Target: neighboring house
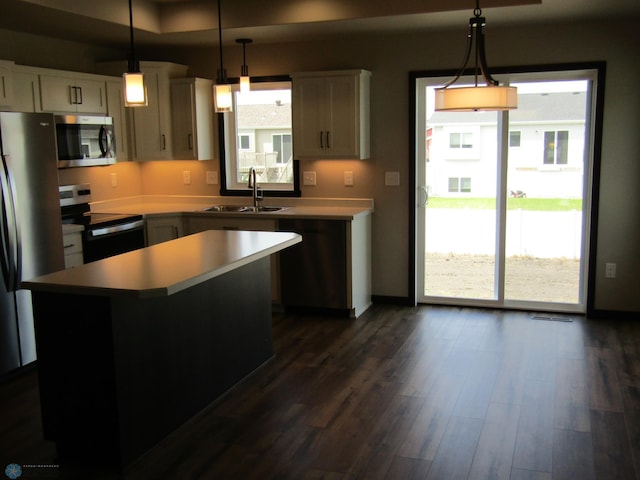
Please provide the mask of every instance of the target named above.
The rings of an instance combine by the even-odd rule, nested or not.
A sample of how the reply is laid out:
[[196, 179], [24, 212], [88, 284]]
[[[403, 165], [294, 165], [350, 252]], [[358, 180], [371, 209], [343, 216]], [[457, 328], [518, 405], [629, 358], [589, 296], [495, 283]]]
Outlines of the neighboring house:
[[[508, 189], [514, 191], [522, 191], [529, 197], [582, 197], [585, 141], [586, 92], [518, 94], [518, 109], [509, 112]], [[427, 182], [430, 196], [449, 196], [494, 197], [496, 192], [497, 124], [498, 113], [492, 112], [460, 113], [456, 112], [434, 112], [427, 121]]]
[[266, 104], [254, 104], [248, 105], [238, 104], [237, 109], [237, 140], [239, 160], [239, 171], [243, 174], [248, 174], [249, 168], [254, 167], [260, 177], [259, 181], [276, 182], [281, 181], [292, 173], [292, 146], [291, 113], [290, 104], [276, 103]]

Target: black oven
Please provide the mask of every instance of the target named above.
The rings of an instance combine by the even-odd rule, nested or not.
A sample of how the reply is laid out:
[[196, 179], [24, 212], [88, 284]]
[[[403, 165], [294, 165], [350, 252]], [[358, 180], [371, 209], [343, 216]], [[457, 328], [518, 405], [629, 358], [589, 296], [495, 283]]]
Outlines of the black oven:
[[144, 223], [142, 215], [114, 214], [97, 214], [93, 213], [88, 215], [89, 220], [83, 233], [83, 255], [84, 263], [90, 262], [145, 247], [144, 228]]
[[82, 233], [83, 261], [87, 263], [145, 247], [144, 222], [142, 215], [115, 213], [93, 213], [90, 209], [90, 186], [87, 184], [59, 186], [62, 222], [83, 225], [85, 229]]

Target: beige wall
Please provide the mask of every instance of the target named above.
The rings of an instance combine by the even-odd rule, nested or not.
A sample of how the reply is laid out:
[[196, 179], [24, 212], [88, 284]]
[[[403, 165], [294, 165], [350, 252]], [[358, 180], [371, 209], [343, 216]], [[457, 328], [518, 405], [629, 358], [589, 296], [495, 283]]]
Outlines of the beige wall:
[[[303, 187], [303, 197], [371, 197], [375, 199], [376, 211], [373, 224], [373, 294], [402, 297], [414, 294], [408, 291], [408, 264], [409, 186], [407, 182], [409, 170], [409, 72], [415, 70], [448, 69], [457, 68], [464, 48], [465, 25], [455, 31], [426, 31], [422, 34], [363, 36], [332, 41], [262, 45], [255, 43], [247, 50], [247, 61], [252, 75], [272, 75], [300, 71], [351, 68], [364, 68], [373, 71], [371, 88], [372, 136], [372, 159], [363, 161], [319, 161], [302, 163], [301, 171], [315, 169], [318, 179], [317, 187]], [[636, 20], [507, 28], [492, 27], [488, 16], [489, 25], [486, 30], [489, 66], [528, 65], [603, 60], [607, 62], [599, 220], [597, 240], [595, 307], [603, 310], [640, 311], [640, 256], [637, 251], [640, 234], [640, 194], [637, 184], [640, 177], [640, 144], [637, 140], [640, 123], [640, 99], [636, 87], [640, 74], [640, 60], [637, 48], [640, 38]], [[82, 174], [92, 178], [97, 197], [135, 193], [208, 194], [216, 188], [204, 185], [204, 171], [217, 168], [215, 162], [153, 163], [108, 167], [98, 174]], [[215, 78], [217, 64], [215, 48], [142, 52], [141, 58], [152, 60], [165, 60], [190, 65], [190, 75]], [[242, 65], [241, 48], [234, 47], [225, 52], [225, 66], [231, 76]], [[384, 171], [400, 171], [401, 187], [384, 187]], [[617, 279], [604, 279], [604, 262], [617, 262]], [[346, 170], [354, 171], [355, 187], [344, 187], [341, 173]], [[112, 189], [108, 173], [112, 170], [124, 178], [124, 185]], [[187, 188], [181, 182], [185, 164], [192, 170], [193, 185]], [[35, 62], [43, 62], [38, 51], [31, 51]], [[0, 45], [0, 58], [8, 58]], [[59, 68], [71, 68], [61, 60]], [[0, 31], [0, 40], [8, 35]], [[106, 52], [96, 51], [103, 58]]]

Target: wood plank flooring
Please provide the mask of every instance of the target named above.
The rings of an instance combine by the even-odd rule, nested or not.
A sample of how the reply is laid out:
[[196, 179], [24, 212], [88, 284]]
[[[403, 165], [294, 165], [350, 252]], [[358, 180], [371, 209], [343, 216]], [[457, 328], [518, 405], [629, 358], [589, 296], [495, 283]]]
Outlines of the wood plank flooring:
[[276, 313], [273, 320], [276, 357], [145, 455], [122, 477], [84, 466], [44, 467], [57, 464], [55, 446], [42, 440], [36, 369], [0, 385], [0, 458], [3, 470], [9, 462], [23, 465], [23, 478], [134, 479], [427, 479], [431, 480], [494, 479], [635, 479], [640, 480], [640, 321], [593, 320], [578, 316], [564, 318], [572, 321], [532, 320], [532, 313], [462, 308], [421, 306], [413, 308], [376, 305], [356, 321]]

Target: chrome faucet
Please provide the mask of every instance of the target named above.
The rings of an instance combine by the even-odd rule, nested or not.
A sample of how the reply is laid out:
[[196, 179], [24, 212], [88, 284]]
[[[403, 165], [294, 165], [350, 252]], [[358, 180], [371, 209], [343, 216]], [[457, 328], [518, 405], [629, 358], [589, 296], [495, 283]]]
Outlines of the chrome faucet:
[[262, 199], [262, 195], [257, 186], [256, 171], [254, 167], [251, 167], [249, 173], [248, 188], [252, 188], [253, 206], [256, 207], [258, 206], [258, 201]]

